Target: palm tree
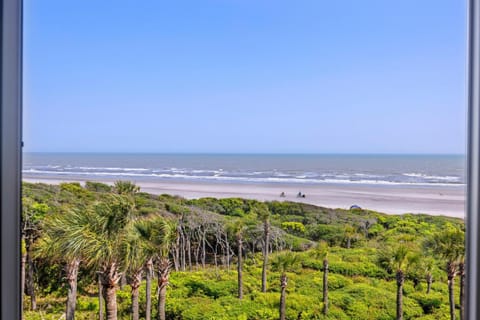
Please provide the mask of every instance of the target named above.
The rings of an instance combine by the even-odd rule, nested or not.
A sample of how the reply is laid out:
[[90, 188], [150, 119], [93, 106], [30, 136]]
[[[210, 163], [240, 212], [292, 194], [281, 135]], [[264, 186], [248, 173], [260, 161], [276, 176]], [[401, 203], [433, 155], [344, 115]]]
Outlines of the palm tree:
[[384, 249], [380, 252], [379, 259], [379, 264], [389, 272], [395, 272], [395, 276], [397, 287], [396, 310], [396, 320], [403, 320], [403, 287], [405, 280], [407, 271], [409, 267], [417, 263], [419, 257], [414, 251], [411, 245], [401, 242], [401, 243]]
[[153, 258], [151, 257], [150, 256], [145, 264], [146, 280], [146, 303], [145, 320], [151, 320], [151, 280], [153, 276]]
[[349, 249], [351, 248], [351, 243], [352, 239], [355, 239], [357, 235], [357, 232], [355, 227], [351, 225], [346, 225], [344, 230], [344, 234], [346, 241], [346, 248]]
[[267, 284], [267, 275], [268, 257], [269, 251], [270, 229], [270, 213], [267, 206], [263, 203], [259, 203], [254, 209], [258, 217], [263, 223], [263, 255], [262, 278], [262, 292], [266, 292]]
[[295, 270], [297, 266], [299, 261], [298, 256], [291, 252], [288, 252], [277, 255], [272, 262], [272, 269], [276, 271], [280, 272], [280, 286], [281, 290], [279, 310], [280, 320], [285, 320], [286, 314], [286, 298], [287, 276], [287, 272]]
[[139, 224], [138, 227], [146, 240], [147, 247], [146, 248], [147, 256], [151, 258], [147, 260], [147, 266], [149, 262], [154, 262], [157, 270], [157, 288], [158, 298], [157, 300], [158, 320], [166, 320], [165, 310], [166, 298], [166, 289], [168, 285], [171, 266], [169, 255], [170, 247], [176, 241], [175, 237], [177, 236], [176, 229], [177, 229], [176, 222], [167, 220], [160, 216], [154, 216], [143, 224]]
[[157, 276], [158, 298], [157, 300], [158, 320], [165, 320], [166, 318], [165, 312], [166, 296], [166, 290], [169, 283], [169, 278], [171, 267], [172, 266], [169, 258], [169, 254], [171, 245], [176, 242], [177, 233], [175, 231], [177, 230], [176, 221], [167, 221], [163, 219], [157, 219], [156, 223], [154, 224], [156, 233], [154, 231], [153, 237], [154, 243], [159, 250], [156, 257], [157, 265]]
[[228, 232], [234, 235], [237, 246], [237, 270], [238, 296], [239, 300], [243, 298], [243, 263], [242, 259], [243, 251], [243, 239], [246, 228], [245, 224], [242, 222], [245, 220], [237, 219], [230, 223], [227, 228]]
[[150, 252], [148, 244], [148, 234], [146, 234], [144, 224], [149, 223], [144, 220], [139, 220], [134, 226], [126, 237], [125, 241], [123, 245], [124, 246], [122, 251], [125, 252], [125, 256], [127, 269], [127, 280], [131, 288], [131, 304], [132, 320], [139, 320], [139, 288], [141, 284], [145, 267], [145, 263], [149, 258]]
[[321, 259], [323, 266], [323, 291], [322, 289], [323, 295], [322, 299], [323, 301], [323, 314], [326, 315], [328, 314], [328, 271], [329, 266], [328, 259], [328, 251], [329, 253], [328, 243], [325, 241], [320, 241], [315, 248], [313, 252], [313, 256], [317, 259]]
[[114, 183], [113, 191], [118, 194], [128, 195], [132, 195], [139, 192], [141, 188], [134, 183], [130, 181], [123, 181], [119, 180]]
[[435, 265], [435, 260], [431, 258], [427, 258], [422, 260], [422, 265], [425, 276], [425, 279], [427, 283], [427, 289], [426, 294], [429, 294], [431, 290], [431, 286], [433, 281], [433, 272]]
[[73, 320], [75, 316], [77, 289], [77, 281], [79, 268], [85, 248], [72, 246], [70, 244], [70, 238], [74, 235], [82, 232], [83, 227], [87, 222], [86, 217], [80, 209], [71, 209], [63, 213], [55, 214], [46, 218], [43, 222], [44, 235], [40, 240], [35, 249], [36, 255], [48, 258], [52, 261], [59, 261], [65, 263], [65, 267], [67, 286], [66, 315], [66, 320]]
[[135, 224], [136, 232], [141, 235], [143, 248], [142, 253], [143, 258], [142, 261], [146, 261], [142, 266], [138, 265], [137, 270], [141, 269], [146, 271], [146, 320], [151, 319], [151, 280], [153, 275], [154, 265], [155, 261], [157, 268], [159, 274], [158, 281], [158, 317], [165, 320], [165, 309], [166, 287], [168, 284], [168, 279], [171, 265], [168, 256], [170, 246], [173, 240], [172, 237], [175, 233], [175, 226], [170, 222], [158, 215], [155, 215]]
[[75, 254], [84, 257], [86, 265], [97, 268], [99, 276], [106, 307], [106, 320], [117, 320], [116, 287], [120, 279], [128, 261], [125, 257], [125, 242], [130, 229], [135, 221], [135, 214], [134, 205], [131, 198], [121, 195], [109, 194], [102, 197], [102, 201], [94, 203], [85, 210], [77, 213], [82, 215], [75, 232], [71, 233], [65, 245], [72, 247]]
[[[454, 280], [458, 270], [459, 262], [461, 262], [465, 254], [464, 233], [463, 231], [450, 225], [448, 225], [444, 230], [435, 234], [425, 243], [426, 247], [432, 249], [434, 253], [441, 257], [445, 261], [447, 274], [449, 295], [450, 315], [451, 320], [455, 320], [455, 312], [454, 287]], [[463, 302], [462, 307], [463, 309]]]
[[88, 222], [85, 210], [91, 199], [89, 192], [82, 188], [79, 184], [71, 183], [61, 184], [59, 199], [65, 201], [61, 211], [50, 215], [44, 215], [49, 210], [47, 205], [34, 203], [31, 206], [27, 205], [26, 208], [34, 209], [37, 213], [29, 219], [31, 221], [26, 225], [32, 225], [32, 218], [36, 217], [37, 221], [41, 221], [41, 227], [44, 233], [35, 247], [35, 256], [48, 258], [52, 261], [56, 261], [65, 264], [65, 269], [67, 288], [66, 313], [65, 311], [66, 320], [72, 320], [75, 316], [77, 289], [77, 282], [79, 267], [81, 262], [84, 258], [84, 248], [78, 242], [76, 246], [71, 243], [72, 236], [83, 234], [83, 228]]
[[171, 263], [168, 256], [162, 255], [157, 259], [157, 270], [158, 296], [157, 303], [158, 316], [158, 320], [166, 320], [166, 312], [165, 308], [166, 302], [166, 289], [169, 283], [169, 276], [171, 267]]

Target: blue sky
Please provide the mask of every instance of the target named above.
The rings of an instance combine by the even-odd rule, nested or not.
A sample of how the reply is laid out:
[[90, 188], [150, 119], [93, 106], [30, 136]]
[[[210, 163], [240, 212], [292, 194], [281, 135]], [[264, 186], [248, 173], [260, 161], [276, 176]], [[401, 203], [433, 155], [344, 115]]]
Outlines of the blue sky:
[[357, 1], [206, 0], [172, 1], [25, 0], [24, 41], [24, 138], [26, 151], [121, 152], [376, 153], [463, 153], [465, 149], [466, 105], [466, 1], [447, 0]]

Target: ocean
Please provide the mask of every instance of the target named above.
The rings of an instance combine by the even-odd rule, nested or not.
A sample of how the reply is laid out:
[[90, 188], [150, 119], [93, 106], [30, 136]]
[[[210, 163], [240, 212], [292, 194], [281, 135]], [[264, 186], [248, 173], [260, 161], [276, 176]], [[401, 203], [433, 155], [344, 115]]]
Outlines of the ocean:
[[199, 181], [256, 184], [347, 184], [421, 186], [465, 186], [465, 157], [461, 155], [355, 155], [333, 154], [142, 154], [120, 153], [25, 153], [23, 160], [23, 177], [33, 179], [38, 178], [96, 180], [108, 180], [117, 179], [137, 181]]

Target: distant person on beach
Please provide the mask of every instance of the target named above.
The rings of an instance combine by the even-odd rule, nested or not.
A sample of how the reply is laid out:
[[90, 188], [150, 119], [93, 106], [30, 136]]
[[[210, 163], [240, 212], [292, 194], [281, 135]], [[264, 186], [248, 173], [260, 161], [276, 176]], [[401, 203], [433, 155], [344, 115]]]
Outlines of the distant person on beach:
[[300, 191], [297, 195], [297, 197], [305, 198], [305, 194], [302, 194]]
[[281, 192], [280, 197], [285, 197], [285, 192]]

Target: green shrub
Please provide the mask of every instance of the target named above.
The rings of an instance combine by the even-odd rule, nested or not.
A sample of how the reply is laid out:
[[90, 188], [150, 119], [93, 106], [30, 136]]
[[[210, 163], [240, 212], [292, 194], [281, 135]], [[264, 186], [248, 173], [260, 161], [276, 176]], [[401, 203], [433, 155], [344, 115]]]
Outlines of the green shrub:
[[418, 303], [422, 308], [424, 313], [427, 314], [431, 314], [435, 312], [435, 310], [440, 308], [443, 303], [445, 302], [442, 295], [437, 293], [431, 293], [427, 295], [426, 293], [414, 293], [408, 296], [411, 297], [409, 298], [416, 300]]

